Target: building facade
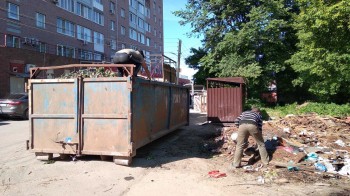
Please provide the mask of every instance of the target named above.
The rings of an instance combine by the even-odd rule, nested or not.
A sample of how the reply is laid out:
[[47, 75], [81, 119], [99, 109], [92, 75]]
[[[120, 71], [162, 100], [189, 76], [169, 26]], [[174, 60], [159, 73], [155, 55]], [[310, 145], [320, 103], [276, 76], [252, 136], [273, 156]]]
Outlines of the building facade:
[[0, 40], [0, 44], [7, 47], [11, 47], [37, 50], [39, 52], [44, 52], [83, 60], [110, 61], [113, 54], [117, 51], [124, 48], [130, 48], [143, 50], [145, 54], [163, 54], [163, 4], [162, 0], [126, 0], [122, 1], [114, 0], [41, 0], [37, 1], [23, 0], [6, 0], [0, 2]]
[[[40, 56], [47, 54], [59, 56], [74, 59], [78, 62], [91, 61], [95, 61], [99, 62], [103, 61], [110, 62], [112, 57], [116, 51], [125, 48], [129, 48], [143, 50], [147, 60], [151, 55], [156, 54], [163, 55], [163, 0], [34, 0], [5, 0], [0, 2], [0, 47], [7, 48], [16, 48], [24, 53], [27, 51], [35, 51]], [[0, 62], [0, 73], [8, 69], [10, 75], [6, 78], [9, 82], [11, 76], [11, 72], [22, 70], [27, 70], [27, 65], [42, 66], [51, 66], [47, 64], [38, 64], [27, 59], [26, 60], [17, 55], [8, 60], [17, 62], [17, 66], [16, 70], [8, 64], [4, 64]], [[19, 63], [18, 62], [23, 62], [23, 69]]]

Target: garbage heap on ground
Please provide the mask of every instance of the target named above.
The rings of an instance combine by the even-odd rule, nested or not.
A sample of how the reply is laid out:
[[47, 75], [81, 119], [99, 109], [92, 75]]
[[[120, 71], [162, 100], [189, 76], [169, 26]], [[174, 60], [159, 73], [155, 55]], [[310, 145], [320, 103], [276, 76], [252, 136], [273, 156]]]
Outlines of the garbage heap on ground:
[[[309, 114], [307, 115], [288, 115], [281, 119], [268, 121], [264, 121], [263, 128], [263, 134], [266, 147], [271, 157], [271, 165], [284, 168], [289, 171], [299, 171], [322, 172], [336, 176], [346, 176], [350, 178], [350, 117], [346, 118], [323, 117], [316, 114]], [[212, 151], [218, 153], [223, 154], [232, 159], [235, 149], [235, 140], [238, 128], [234, 126], [222, 128], [220, 136], [216, 137], [214, 142], [218, 144]], [[257, 146], [253, 138], [250, 136], [247, 143], [243, 158], [248, 157], [246, 165], [260, 164], [254, 160], [254, 156], [259, 157]]]

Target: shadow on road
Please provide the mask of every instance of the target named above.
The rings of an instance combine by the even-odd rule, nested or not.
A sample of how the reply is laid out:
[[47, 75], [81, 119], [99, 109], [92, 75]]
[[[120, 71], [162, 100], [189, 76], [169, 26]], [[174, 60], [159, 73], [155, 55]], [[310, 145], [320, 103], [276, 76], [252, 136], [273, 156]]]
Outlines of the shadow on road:
[[177, 130], [137, 150], [136, 153], [137, 155], [133, 158], [133, 162], [132, 167], [155, 167], [160, 166], [167, 163], [185, 159], [197, 157], [198, 158], [210, 158], [217, 153], [211, 151], [224, 143], [219, 142], [213, 143], [214, 138], [221, 134], [221, 126], [206, 123], [206, 114], [198, 113], [190, 113], [190, 125]]

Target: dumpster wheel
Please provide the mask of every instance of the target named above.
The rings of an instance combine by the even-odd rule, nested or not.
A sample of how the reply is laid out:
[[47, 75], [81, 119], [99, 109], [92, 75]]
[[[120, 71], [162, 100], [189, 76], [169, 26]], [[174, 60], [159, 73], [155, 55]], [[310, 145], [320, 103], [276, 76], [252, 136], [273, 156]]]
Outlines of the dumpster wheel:
[[39, 160], [44, 161], [48, 161], [52, 160], [53, 156], [53, 153], [48, 153], [36, 152], [35, 155], [38, 161]]
[[132, 157], [128, 157], [114, 156], [113, 158], [113, 162], [118, 165], [122, 165], [127, 166], [131, 165], [132, 159]]

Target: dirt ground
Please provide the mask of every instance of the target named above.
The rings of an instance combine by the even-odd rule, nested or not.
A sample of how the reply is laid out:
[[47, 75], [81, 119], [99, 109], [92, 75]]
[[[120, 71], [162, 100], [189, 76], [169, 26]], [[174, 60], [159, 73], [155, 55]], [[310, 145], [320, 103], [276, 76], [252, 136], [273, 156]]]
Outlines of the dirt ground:
[[[348, 177], [340, 177], [323, 173], [304, 171], [289, 171], [285, 168], [278, 169], [271, 165], [258, 171], [249, 171], [242, 168], [232, 173], [228, 169], [232, 159], [232, 154], [218, 151], [226, 144], [215, 139], [222, 135], [222, 126], [202, 123], [206, 121], [205, 114], [191, 112], [190, 124], [148, 145], [137, 150], [137, 154], [130, 167], [116, 165], [110, 160], [101, 161], [99, 157], [91, 156], [81, 157], [74, 161], [70, 158], [62, 160], [56, 156], [53, 161], [45, 162], [36, 160], [33, 153], [25, 149], [25, 142], [28, 138], [28, 121], [6, 120], [0, 120], [0, 195], [126, 195], [235, 195], [350, 195], [350, 181]], [[210, 177], [209, 172], [217, 170], [226, 175], [218, 178]], [[214, 142], [217, 148], [212, 148]]]

